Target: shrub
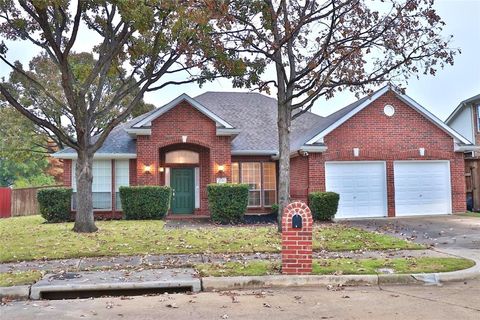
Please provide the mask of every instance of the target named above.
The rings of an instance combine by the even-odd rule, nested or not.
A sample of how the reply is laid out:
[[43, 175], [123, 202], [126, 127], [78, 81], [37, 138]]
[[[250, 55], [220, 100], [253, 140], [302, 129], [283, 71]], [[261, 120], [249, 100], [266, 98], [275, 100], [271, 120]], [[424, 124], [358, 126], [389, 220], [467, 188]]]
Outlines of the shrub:
[[278, 214], [279, 206], [278, 204], [272, 204], [271, 208], [271, 212], [269, 213], [274, 214]]
[[61, 188], [47, 188], [38, 190], [37, 194], [37, 198], [39, 205], [41, 215], [48, 223], [62, 222], [70, 221], [72, 188]]
[[225, 223], [238, 223], [243, 221], [245, 211], [246, 211], [248, 203], [248, 195], [249, 187], [245, 184], [211, 184], [207, 186], [209, 208], [212, 220], [216, 222]]
[[313, 192], [309, 194], [309, 203], [313, 216], [314, 220], [328, 221], [332, 219], [335, 215], [337, 211], [338, 207], [339, 199], [339, 194], [332, 192]]
[[120, 195], [124, 218], [128, 220], [160, 219], [164, 217], [169, 209], [171, 196], [171, 188], [167, 186], [133, 186], [131, 187], [120, 187]]

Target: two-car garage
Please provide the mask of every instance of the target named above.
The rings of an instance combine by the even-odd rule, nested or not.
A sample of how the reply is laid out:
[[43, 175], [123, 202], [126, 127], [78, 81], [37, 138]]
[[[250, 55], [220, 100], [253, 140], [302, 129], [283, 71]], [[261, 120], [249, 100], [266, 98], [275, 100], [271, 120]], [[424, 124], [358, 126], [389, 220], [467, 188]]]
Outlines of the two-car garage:
[[325, 162], [326, 190], [340, 193], [340, 202], [336, 218], [351, 218], [384, 217], [388, 216], [388, 192], [394, 192], [394, 196], [389, 198], [394, 202], [395, 216], [427, 215], [440, 214], [448, 214], [452, 212], [451, 203], [450, 161], [431, 161], [427, 160], [411, 161], [393, 161], [393, 190], [389, 190], [387, 179], [387, 168], [386, 161], [351, 161]]

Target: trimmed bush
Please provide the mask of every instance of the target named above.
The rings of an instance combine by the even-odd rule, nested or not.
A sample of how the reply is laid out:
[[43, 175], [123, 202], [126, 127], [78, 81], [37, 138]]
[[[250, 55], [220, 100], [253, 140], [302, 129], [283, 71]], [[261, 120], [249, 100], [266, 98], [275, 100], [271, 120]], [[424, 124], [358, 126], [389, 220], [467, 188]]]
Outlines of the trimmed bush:
[[245, 184], [211, 184], [207, 186], [209, 208], [211, 215], [213, 221], [225, 224], [230, 223], [238, 223], [243, 221], [245, 211], [246, 211], [248, 203], [248, 195], [249, 187]]
[[37, 194], [37, 198], [39, 205], [41, 215], [46, 221], [50, 223], [61, 222], [65, 222], [70, 220], [71, 206], [72, 188], [65, 188], [47, 188], [38, 190]]
[[339, 198], [339, 194], [332, 192], [313, 192], [309, 194], [309, 205], [314, 219], [322, 221], [330, 221], [334, 217], [336, 213], [338, 208]]
[[278, 204], [272, 204], [271, 208], [271, 212], [269, 213], [274, 214], [278, 214], [279, 206]]
[[129, 187], [120, 187], [120, 195], [124, 218], [128, 220], [136, 220], [159, 219], [163, 218], [169, 209], [171, 196], [171, 188], [167, 186], [133, 186]]

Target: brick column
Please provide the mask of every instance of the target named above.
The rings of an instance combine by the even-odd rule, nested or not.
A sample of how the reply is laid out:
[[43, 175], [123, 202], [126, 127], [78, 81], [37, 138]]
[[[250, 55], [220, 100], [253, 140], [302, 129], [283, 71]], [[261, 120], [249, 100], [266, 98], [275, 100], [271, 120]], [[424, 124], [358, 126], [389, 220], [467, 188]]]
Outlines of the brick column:
[[[313, 221], [311, 212], [308, 206], [304, 202], [296, 201], [289, 204], [284, 210], [282, 218], [282, 274], [296, 274], [294, 275], [309, 274], [312, 272], [312, 229]], [[298, 215], [301, 217], [302, 227], [300, 228], [294, 228], [292, 222], [294, 215]]]

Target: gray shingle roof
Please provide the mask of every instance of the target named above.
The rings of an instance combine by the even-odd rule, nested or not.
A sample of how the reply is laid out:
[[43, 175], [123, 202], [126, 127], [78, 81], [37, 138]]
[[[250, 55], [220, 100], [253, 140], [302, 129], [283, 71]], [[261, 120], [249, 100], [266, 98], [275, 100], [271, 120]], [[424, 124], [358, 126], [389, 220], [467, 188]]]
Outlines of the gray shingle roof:
[[[277, 153], [278, 147], [277, 114], [277, 100], [259, 93], [247, 92], [207, 92], [193, 98], [206, 108], [226, 121], [241, 131], [232, 141], [232, 151], [253, 151], [270, 150]], [[335, 122], [367, 99], [367, 96], [326, 117], [322, 117], [310, 112], [305, 113], [292, 121], [291, 136], [291, 151], [299, 150], [302, 145], [324, 129]], [[125, 130], [147, 117], [158, 109], [156, 109], [116, 127], [107, 138], [103, 146], [98, 150], [96, 154], [113, 154], [136, 153], [136, 141]], [[57, 153], [58, 155], [74, 153], [73, 149], [67, 148]]]
[[[208, 109], [216, 114], [230, 123], [236, 128], [241, 129], [241, 133], [236, 136], [232, 142], [232, 151], [249, 150], [278, 150], [277, 111], [277, 100], [273, 98], [257, 93], [227, 92], [207, 92], [194, 98]], [[310, 112], [307, 112], [293, 121], [292, 125], [291, 146], [299, 144], [297, 140], [302, 138], [303, 133], [314, 125], [323, 120], [324, 118]]]

